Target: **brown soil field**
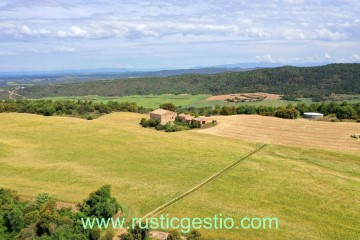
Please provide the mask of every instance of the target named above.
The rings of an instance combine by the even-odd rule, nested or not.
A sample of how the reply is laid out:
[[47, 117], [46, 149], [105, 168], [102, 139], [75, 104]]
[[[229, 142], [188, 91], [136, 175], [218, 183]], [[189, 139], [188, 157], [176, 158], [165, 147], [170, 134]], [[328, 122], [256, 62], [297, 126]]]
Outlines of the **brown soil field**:
[[257, 92], [253, 93], [240, 93], [234, 94], [220, 95], [212, 96], [204, 100], [211, 101], [217, 100], [224, 101], [228, 99], [236, 99], [234, 98], [243, 99], [256, 99], [254, 98], [263, 99], [273, 99], [277, 100], [281, 98], [281, 95], [265, 93], [261, 92]]
[[210, 118], [218, 120], [218, 125], [207, 129], [197, 130], [199, 132], [213, 135], [222, 136], [245, 140], [283, 145], [295, 146], [313, 148], [318, 148], [335, 151], [343, 151], [360, 152], [360, 140], [349, 137], [356, 133], [360, 133], [360, 124], [352, 122], [328, 122], [303, 119], [290, 120], [256, 115], [236, 115], [232, 116], [219, 116]]

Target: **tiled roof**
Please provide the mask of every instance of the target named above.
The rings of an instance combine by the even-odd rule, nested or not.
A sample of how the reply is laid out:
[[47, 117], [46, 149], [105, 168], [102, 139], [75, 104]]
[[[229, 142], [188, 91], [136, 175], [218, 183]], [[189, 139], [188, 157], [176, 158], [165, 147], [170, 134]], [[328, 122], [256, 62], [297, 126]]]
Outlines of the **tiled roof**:
[[167, 110], [161, 109], [157, 109], [153, 111], [150, 113], [161, 115], [167, 113], [174, 113], [172, 112]]

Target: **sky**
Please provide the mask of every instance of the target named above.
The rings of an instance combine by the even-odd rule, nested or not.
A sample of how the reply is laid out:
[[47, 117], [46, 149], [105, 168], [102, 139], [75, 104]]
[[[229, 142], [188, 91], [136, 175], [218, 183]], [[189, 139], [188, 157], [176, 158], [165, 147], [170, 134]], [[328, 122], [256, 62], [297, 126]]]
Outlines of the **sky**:
[[142, 69], [189, 68], [199, 66], [210, 66], [254, 62], [291, 64], [329, 62], [360, 62], [360, 0], [197, 0], [135, 0], [0, 0], [0, 72], [23, 71], [39, 71], [73, 69], [115, 68]]

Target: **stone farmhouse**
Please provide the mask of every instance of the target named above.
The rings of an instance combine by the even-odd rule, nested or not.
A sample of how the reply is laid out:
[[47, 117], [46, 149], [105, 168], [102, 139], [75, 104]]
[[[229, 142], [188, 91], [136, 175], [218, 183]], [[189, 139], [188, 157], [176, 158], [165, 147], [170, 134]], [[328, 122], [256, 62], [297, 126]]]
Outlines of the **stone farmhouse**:
[[177, 113], [170, 111], [162, 109], [157, 109], [151, 112], [150, 113], [150, 118], [155, 120], [159, 120], [160, 122], [160, 124], [164, 125], [169, 122], [171, 121], [175, 121], [175, 119], [177, 115]]

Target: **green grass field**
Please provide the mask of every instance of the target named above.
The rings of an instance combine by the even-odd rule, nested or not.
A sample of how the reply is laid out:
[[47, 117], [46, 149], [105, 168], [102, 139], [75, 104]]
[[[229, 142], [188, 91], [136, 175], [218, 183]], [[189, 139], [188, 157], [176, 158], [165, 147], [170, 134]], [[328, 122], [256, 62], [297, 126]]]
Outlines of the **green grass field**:
[[[276, 107], [281, 106], [285, 106], [291, 103], [296, 104], [300, 101], [290, 101], [269, 99], [261, 101], [255, 102], [233, 103], [229, 103], [225, 101], [212, 101], [204, 100], [211, 95], [191, 95], [185, 94], [181, 95], [165, 94], [162, 95], [139, 95], [120, 97], [107, 97], [95, 96], [73, 97], [60, 97], [46, 98], [44, 99], [61, 100], [92, 100], [96, 102], [118, 101], [119, 102], [134, 102], [141, 106], [149, 108], [157, 108], [160, 104], [167, 103], [171, 102], [177, 106], [188, 107], [202, 107], [220, 105], [228, 105], [232, 106], [247, 105], [259, 105]], [[360, 102], [360, 95], [342, 95], [350, 99], [346, 102], [353, 103]], [[300, 98], [299, 100], [304, 103], [308, 105], [314, 102], [309, 98]]]
[[[191, 188], [203, 180], [257, 147], [261, 143], [247, 142], [240, 140], [208, 135], [193, 131], [168, 133], [142, 128], [138, 123], [142, 115], [130, 113], [113, 113], [91, 121], [66, 117], [45, 117], [36, 115], [9, 113], [0, 115], [0, 187], [12, 188], [19, 191], [20, 195], [35, 197], [39, 192], [47, 192], [64, 201], [79, 202], [103, 184], [111, 184], [115, 196], [125, 207], [125, 214], [127, 218], [134, 216], [140, 217]], [[351, 239], [357, 239], [360, 234], [360, 155], [320, 150], [268, 145], [260, 152], [245, 160], [229, 172], [168, 208], [164, 213], [178, 217], [211, 217], [216, 214], [237, 218], [245, 216], [252, 217], [277, 217], [279, 221], [279, 230], [220, 230], [201, 231], [203, 235], [210, 239]]]

